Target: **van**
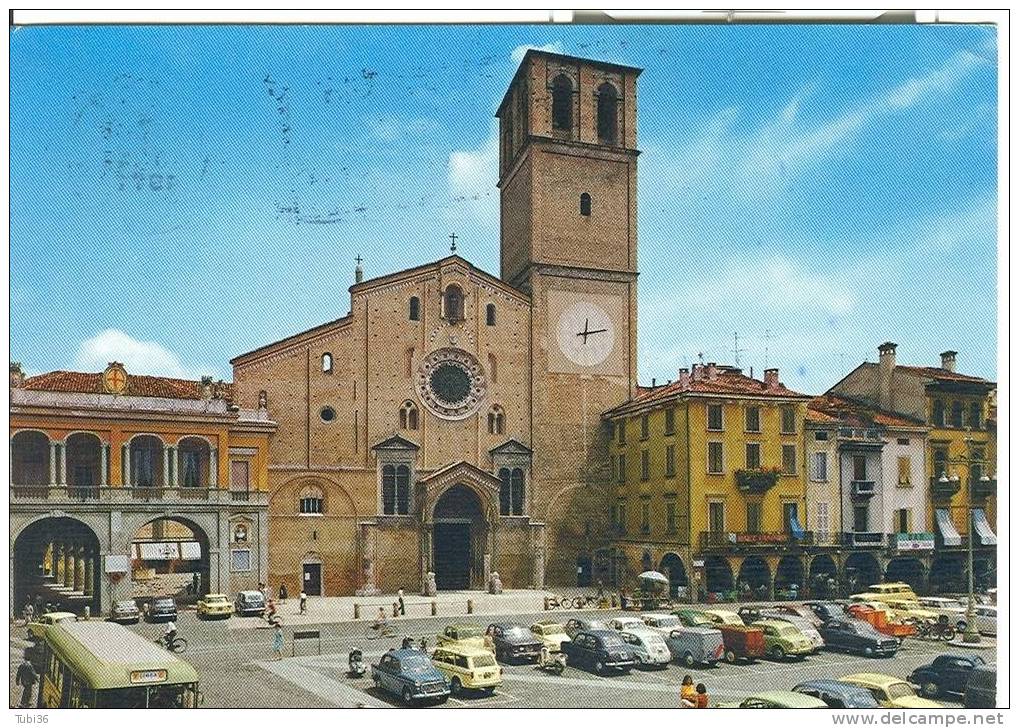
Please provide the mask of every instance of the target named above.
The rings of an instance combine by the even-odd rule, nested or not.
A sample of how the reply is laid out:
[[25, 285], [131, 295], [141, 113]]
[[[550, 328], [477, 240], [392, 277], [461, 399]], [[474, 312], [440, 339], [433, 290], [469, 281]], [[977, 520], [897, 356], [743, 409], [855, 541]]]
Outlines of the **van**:
[[964, 708], [981, 709], [991, 709], [996, 707], [996, 664], [976, 666], [972, 671], [967, 682], [963, 699]]
[[873, 600], [884, 601], [890, 599], [914, 602], [918, 601], [918, 597], [910, 585], [902, 582], [891, 582], [893, 583], [874, 584], [867, 587], [867, 595]]

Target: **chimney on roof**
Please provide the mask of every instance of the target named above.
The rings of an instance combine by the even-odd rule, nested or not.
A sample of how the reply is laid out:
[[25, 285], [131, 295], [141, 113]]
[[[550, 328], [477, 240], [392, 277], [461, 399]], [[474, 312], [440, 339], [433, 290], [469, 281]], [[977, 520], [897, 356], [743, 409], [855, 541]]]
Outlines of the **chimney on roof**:
[[709, 381], [715, 381], [717, 378], [717, 368], [716, 363], [712, 362], [708, 362], [706, 366], [706, 376]]
[[691, 378], [689, 371], [686, 367], [679, 368], [677, 382], [681, 390], [685, 390], [689, 388]]
[[221, 380], [217, 380], [213, 388], [213, 398], [218, 399], [225, 399], [226, 395], [226, 386], [222, 379]]
[[696, 382], [700, 381], [703, 377], [703, 365], [698, 363], [692, 364], [691, 373], [691, 381]]
[[879, 362], [882, 369], [893, 370], [896, 363], [896, 354], [897, 344], [890, 342], [885, 342], [878, 347], [879, 355]]
[[778, 388], [779, 384], [779, 372], [778, 368], [768, 368], [764, 370], [764, 380], [765, 389], [770, 390], [774, 390]]
[[893, 374], [896, 364], [896, 354], [897, 344], [890, 342], [885, 342], [878, 347], [879, 355], [878, 390], [878, 403], [881, 408], [888, 410], [893, 410], [892, 381]]
[[201, 376], [200, 393], [202, 398], [207, 400], [211, 399], [213, 394], [212, 381], [213, 381], [211, 376]]
[[24, 384], [25, 377], [20, 363], [12, 361], [10, 363], [10, 386], [12, 389], [22, 387]]
[[958, 352], [949, 350], [941, 353], [941, 368], [952, 373], [956, 371], [956, 357]]
[[653, 390], [656, 386], [656, 378], [652, 378], [651, 387]]

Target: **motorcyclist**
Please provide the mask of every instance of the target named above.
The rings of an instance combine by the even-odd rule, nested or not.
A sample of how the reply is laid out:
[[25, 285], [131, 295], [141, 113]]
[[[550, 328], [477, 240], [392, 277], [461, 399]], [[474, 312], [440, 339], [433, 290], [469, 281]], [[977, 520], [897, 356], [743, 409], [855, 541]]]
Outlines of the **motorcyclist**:
[[172, 620], [165, 624], [163, 640], [167, 650], [172, 650], [172, 646], [177, 634], [177, 628], [175, 622]]
[[539, 655], [539, 666], [544, 667], [550, 663], [551, 659], [551, 654], [549, 649], [546, 644], [542, 644]]

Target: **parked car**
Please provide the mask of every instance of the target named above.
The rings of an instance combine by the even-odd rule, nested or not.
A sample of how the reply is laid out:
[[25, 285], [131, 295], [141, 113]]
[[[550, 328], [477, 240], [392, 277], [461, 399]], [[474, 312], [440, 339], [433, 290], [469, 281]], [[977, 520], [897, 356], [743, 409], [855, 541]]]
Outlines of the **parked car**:
[[830, 708], [839, 709], [868, 709], [879, 708], [880, 706], [869, 690], [858, 686], [832, 679], [816, 679], [803, 682], [794, 687], [792, 691], [820, 699]]
[[805, 602], [805, 606], [809, 608], [822, 625], [832, 620], [845, 620], [848, 616], [844, 605], [836, 602], [811, 601]]
[[149, 604], [145, 614], [146, 620], [150, 622], [160, 622], [175, 621], [178, 617], [177, 607], [173, 598], [169, 597], [155, 597]]
[[954, 625], [957, 631], [964, 631], [966, 627], [966, 619], [967, 605], [957, 599], [944, 597], [920, 597], [918, 601], [923, 608], [935, 613], [939, 616], [944, 616], [949, 619], [950, 623]]
[[441, 634], [437, 635], [436, 642], [437, 646], [446, 646], [454, 643], [481, 649], [486, 649], [484, 632], [480, 625], [473, 623], [459, 623], [446, 626]]
[[721, 632], [725, 650], [725, 660], [731, 664], [743, 660], [752, 662], [765, 655], [765, 642], [763, 629], [755, 626], [751, 627], [741, 624], [737, 625], [731, 624], [721, 624], [713, 627]]
[[894, 656], [898, 649], [899, 643], [897, 639], [883, 635], [868, 623], [858, 620], [830, 620], [820, 627], [819, 631], [828, 649], [844, 651], [862, 654], [868, 657], [887, 657]]
[[714, 624], [713, 620], [701, 610], [689, 609], [680, 609], [671, 613], [676, 616], [685, 627], [697, 627], [710, 626]]
[[625, 630], [620, 633], [623, 640], [633, 651], [637, 667], [659, 668], [665, 669], [671, 661], [671, 654], [663, 636], [659, 633], [650, 629], [642, 623], [639, 629]]
[[729, 610], [719, 609], [704, 610], [704, 613], [711, 621], [715, 625], [723, 624], [736, 625], [743, 625], [744, 621], [737, 613]]
[[109, 620], [110, 621], [122, 624], [136, 624], [140, 621], [141, 613], [135, 601], [131, 600], [119, 600], [114, 603], [111, 609]]
[[910, 684], [899, 678], [887, 675], [872, 673], [858, 673], [839, 678], [840, 681], [846, 682], [869, 690], [880, 705], [887, 708], [912, 708], [916, 709], [939, 708], [944, 707], [940, 703], [917, 696]]
[[502, 670], [498, 665], [495, 657], [490, 651], [454, 644], [435, 649], [431, 658], [434, 665], [445, 677], [449, 683], [451, 694], [459, 695], [463, 690], [479, 690], [491, 695], [502, 683]]
[[619, 633], [612, 630], [577, 631], [570, 642], [563, 643], [562, 650], [570, 666], [590, 670], [598, 674], [602, 674], [611, 671], [629, 672], [636, 664], [635, 656], [632, 650], [622, 639]]
[[807, 604], [801, 605], [783, 603], [785, 604], [776, 604], [772, 609], [775, 613], [787, 614], [799, 617], [806, 621], [811, 623], [815, 628], [823, 622]]
[[873, 584], [868, 586], [865, 594], [865, 599], [878, 601], [895, 600], [917, 601], [918, 597], [910, 585], [903, 582], [889, 582], [891, 583]]
[[450, 688], [443, 673], [431, 662], [426, 654], [416, 649], [402, 649], [386, 652], [380, 659], [379, 663], [372, 666], [372, 679], [378, 689], [400, 697], [404, 704], [411, 704], [420, 701], [446, 702], [450, 694]]
[[919, 602], [915, 601], [892, 599], [884, 600], [890, 619], [901, 622], [909, 620], [926, 621], [936, 621], [940, 615], [935, 611], [924, 608]]
[[680, 662], [688, 667], [692, 667], [698, 664], [713, 666], [723, 657], [725, 650], [722, 632], [717, 629], [705, 627], [688, 627], [673, 630], [666, 640], [672, 659]]
[[817, 652], [824, 647], [824, 642], [813, 621], [804, 618], [798, 615], [776, 610], [774, 611], [766, 610], [761, 613], [761, 618], [788, 622], [798, 629], [811, 643], [814, 652]]
[[551, 620], [537, 622], [530, 626], [531, 633], [553, 652], [557, 652], [561, 650], [561, 646], [563, 642], [571, 641], [562, 624]]
[[611, 619], [608, 623], [610, 628], [620, 632], [630, 630], [647, 628], [642, 618], [638, 617], [629, 617], [625, 616]]
[[769, 609], [762, 605], [745, 605], [738, 608], [737, 613], [743, 623], [748, 625], [762, 618], [762, 612], [766, 611]]
[[260, 591], [254, 590], [246, 590], [238, 593], [234, 606], [237, 614], [243, 616], [260, 616], [264, 614], [267, 606], [264, 594]]
[[891, 619], [889, 610], [885, 609], [881, 603], [875, 602], [855, 604], [848, 605], [847, 610], [850, 616], [857, 620], [870, 624], [875, 630], [884, 635], [894, 638], [901, 645], [904, 639], [917, 634], [917, 629], [913, 621], [904, 622]]
[[571, 639], [575, 639], [576, 634], [582, 631], [599, 631], [611, 629], [605, 621], [599, 620], [580, 618], [572, 618], [565, 623], [565, 630], [567, 634]]
[[798, 709], [827, 708], [828, 706], [820, 699], [796, 692], [775, 690], [758, 693], [738, 702], [721, 702], [716, 705], [721, 708], [785, 709]]
[[33, 621], [27, 624], [27, 628], [29, 639], [36, 640], [40, 640], [44, 638], [47, 627], [64, 621], [74, 621], [78, 618], [76, 614], [69, 612], [50, 612], [34, 617]]
[[975, 627], [979, 633], [989, 635], [996, 636], [997, 610], [996, 606], [979, 605], [974, 608], [974, 615]]
[[776, 660], [784, 660], [788, 657], [804, 657], [814, 652], [814, 647], [810, 640], [792, 624], [778, 620], [765, 619], [755, 622], [752, 626], [761, 628], [764, 632], [765, 654]]
[[542, 644], [528, 629], [521, 625], [508, 623], [495, 623], [489, 625], [486, 632], [497, 660], [502, 661], [516, 660], [525, 661], [538, 659]]
[[973, 670], [967, 683], [963, 699], [964, 708], [983, 709], [996, 708], [996, 668], [994, 664], [978, 666]]
[[223, 594], [207, 594], [197, 602], [196, 614], [199, 619], [205, 619], [213, 617], [219, 617], [227, 619], [232, 615], [234, 608], [227, 595]]
[[919, 687], [921, 694], [926, 697], [933, 698], [945, 693], [964, 694], [969, 680], [975, 668], [986, 664], [984, 659], [978, 655], [943, 654], [936, 657], [932, 663], [917, 668], [906, 678], [910, 683]]
[[673, 630], [680, 628], [682, 624], [678, 617], [670, 614], [647, 613], [640, 616], [647, 627], [658, 632], [664, 636], [669, 636]]

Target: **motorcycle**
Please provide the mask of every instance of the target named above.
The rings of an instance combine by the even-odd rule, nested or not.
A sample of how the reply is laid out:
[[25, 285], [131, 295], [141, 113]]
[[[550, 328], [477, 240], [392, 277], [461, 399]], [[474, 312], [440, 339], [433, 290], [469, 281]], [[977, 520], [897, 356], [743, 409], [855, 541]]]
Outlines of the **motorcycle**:
[[361, 677], [366, 673], [366, 667], [363, 661], [363, 655], [360, 649], [355, 649], [350, 652], [348, 659], [348, 670], [347, 675], [354, 678]]
[[561, 652], [552, 652], [543, 651], [539, 656], [537, 666], [544, 671], [557, 675], [561, 675], [567, 664], [566, 656]]

